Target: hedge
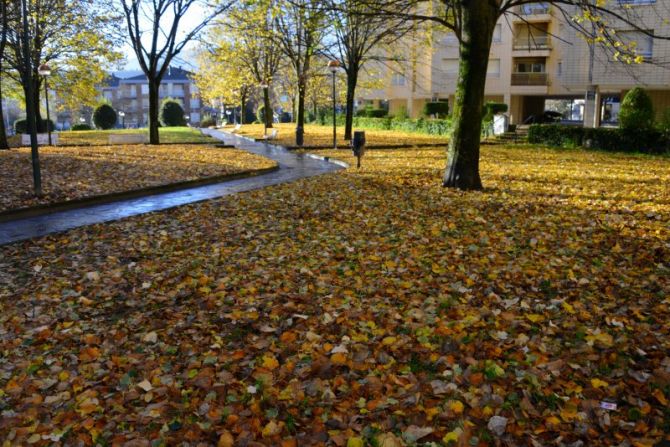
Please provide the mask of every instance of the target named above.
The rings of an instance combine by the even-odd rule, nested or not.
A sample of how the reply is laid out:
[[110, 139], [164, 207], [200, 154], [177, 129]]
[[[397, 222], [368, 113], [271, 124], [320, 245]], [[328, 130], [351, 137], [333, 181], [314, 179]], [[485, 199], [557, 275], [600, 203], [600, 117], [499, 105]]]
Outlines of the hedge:
[[166, 98], [163, 102], [161, 106], [159, 121], [162, 126], [169, 127], [184, 126], [187, 124], [184, 115], [184, 110], [179, 102], [170, 98]]
[[93, 114], [93, 121], [96, 127], [96, 128], [105, 130], [112, 129], [116, 125], [117, 119], [117, 113], [111, 105], [107, 104], [100, 104], [95, 110]]
[[[375, 118], [356, 116], [353, 119], [353, 126], [358, 128], [376, 130], [394, 130], [406, 132], [427, 134], [432, 135], [448, 135], [451, 131], [451, 121], [447, 119], [426, 119], [422, 118], [416, 119], [400, 119], [391, 117], [379, 118]], [[337, 126], [345, 126], [345, 117], [342, 113], [337, 116]], [[324, 121], [324, 125], [332, 125], [332, 115], [326, 115]]]
[[71, 130], [74, 131], [88, 131], [92, 130], [92, 127], [88, 124], [82, 123], [78, 123], [73, 125], [72, 124]]
[[449, 112], [449, 103], [445, 101], [438, 101], [436, 102], [429, 102], [425, 103], [423, 107], [422, 114], [427, 117], [434, 115], [438, 118], [443, 118], [447, 116]]
[[[14, 122], [14, 130], [16, 134], [28, 134], [27, 126], [27, 122], [25, 118], [19, 119]], [[47, 119], [42, 119], [38, 124], [37, 133], [43, 133], [47, 132]], [[55, 125], [53, 121], [49, 119], [49, 127], [52, 132], [55, 131]]]
[[366, 108], [361, 109], [356, 112], [356, 116], [361, 117], [378, 118], [382, 118], [388, 116], [388, 111], [385, 109], [377, 109], [369, 107], [364, 107]]
[[651, 154], [670, 152], [670, 141], [661, 131], [653, 129], [631, 129], [625, 130], [617, 128], [587, 128], [576, 126], [569, 126], [557, 124], [535, 124], [530, 126], [528, 133], [528, 142], [534, 144], [543, 144], [558, 147], [585, 147], [616, 152], [637, 152]]

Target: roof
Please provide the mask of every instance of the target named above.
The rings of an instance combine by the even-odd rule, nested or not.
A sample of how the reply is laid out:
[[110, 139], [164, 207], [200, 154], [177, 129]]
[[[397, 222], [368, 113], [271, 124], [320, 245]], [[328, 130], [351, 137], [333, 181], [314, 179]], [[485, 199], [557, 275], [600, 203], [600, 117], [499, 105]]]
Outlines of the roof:
[[104, 87], [118, 87], [121, 80], [122, 79], [118, 77], [114, 74], [110, 74], [105, 80], [104, 83]]
[[[190, 81], [193, 73], [180, 67], [175, 67], [169, 66], [162, 80], [163, 82], [170, 81]], [[124, 83], [128, 82], [132, 83], [139, 82], [147, 82], [147, 77], [143, 72], [142, 74], [127, 78], [120, 81]]]

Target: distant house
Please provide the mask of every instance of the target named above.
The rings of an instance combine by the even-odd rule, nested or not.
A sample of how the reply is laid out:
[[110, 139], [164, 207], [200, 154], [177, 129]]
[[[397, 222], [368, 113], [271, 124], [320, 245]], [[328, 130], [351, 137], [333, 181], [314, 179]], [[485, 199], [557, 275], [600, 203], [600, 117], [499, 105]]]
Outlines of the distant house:
[[[148, 126], [149, 110], [149, 86], [146, 76], [142, 74], [123, 78], [112, 73], [101, 88], [102, 96], [111, 103], [114, 108], [125, 113], [123, 121], [126, 127], [144, 127]], [[192, 124], [200, 124], [202, 109], [202, 102], [195, 83], [192, 79], [192, 73], [179, 67], [169, 67], [163, 78], [159, 92], [161, 102], [164, 98], [172, 98], [181, 103], [188, 121]], [[122, 120], [118, 119], [120, 125]]]

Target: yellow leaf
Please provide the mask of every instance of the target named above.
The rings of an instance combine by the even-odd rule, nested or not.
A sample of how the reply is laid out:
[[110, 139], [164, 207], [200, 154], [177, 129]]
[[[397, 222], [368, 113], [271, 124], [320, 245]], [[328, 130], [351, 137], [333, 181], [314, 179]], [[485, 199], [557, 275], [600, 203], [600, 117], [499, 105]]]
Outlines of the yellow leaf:
[[449, 411], [450, 410], [456, 414], [462, 414], [464, 410], [464, 406], [462, 402], [461, 402], [457, 400], [453, 401], [450, 401], [448, 404]]
[[274, 422], [275, 421], [271, 421], [263, 428], [262, 432], [262, 436], [265, 437], [271, 437], [280, 434], [282, 430], [282, 426], [281, 425]]
[[272, 370], [276, 369], [279, 365], [279, 363], [276, 358], [272, 355], [265, 355], [264, 357], [263, 355], [262, 367], [267, 369]]
[[544, 320], [544, 316], [539, 314], [527, 314], [526, 317], [528, 320], [534, 323], [536, 323]]
[[657, 388], [652, 393], [652, 394], [659, 402], [660, 403], [665, 406], [668, 406], [668, 401], [664, 394], [661, 390]]
[[386, 346], [389, 346], [395, 344], [397, 340], [396, 337], [394, 337], [388, 336], [390, 337], [386, 337], [382, 340], [382, 344]]
[[570, 304], [566, 302], [563, 302], [562, 305], [563, 309], [567, 312], [574, 315], [575, 311], [574, 307]]
[[608, 387], [609, 385], [608, 383], [602, 380], [597, 378], [593, 378], [592, 380], [591, 378], [591, 385], [595, 388]]
[[561, 421], [555, 416], [551, 416], [545, 419], [546, 426], [547, 425], [552, 426], [560, 425]]
[[358, 437], [353, 437], [348, 439], [346, 447], [363, 447], [365, 446], [365, 442], [362, 438]]
[[454, 442], [458, 442], [460, 438], [463, 433], [463, 431], [460, 427], [446, 434], [442, 439], [443, 442], [448, 445], [449, 443]]

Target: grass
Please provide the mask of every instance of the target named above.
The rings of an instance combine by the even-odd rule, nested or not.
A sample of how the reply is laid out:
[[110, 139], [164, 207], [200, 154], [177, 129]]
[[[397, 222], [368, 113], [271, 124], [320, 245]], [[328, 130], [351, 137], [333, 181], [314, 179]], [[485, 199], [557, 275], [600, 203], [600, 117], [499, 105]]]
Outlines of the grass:
[[[447, 434], [461, 445], [494, 445], [488, 423], [494, 415], [507, 418], [504, 444], [513, 445], [653, 445], [668, 437], [670, 388], [667, 377], [670, 330], [670, 159], [531, 147], [482, 147], [483, 192], [463, 192], [440, 187], [446, 157], [442, 149], [370, 150], [361, 167], [312, 178], [0, 247], [0, 322], [6, 336], [0, 338], [0, 402], [4, 410], [0, 435], [18, 446], [65, 430], [81, 444], [121, 445], [151, 438], [168, 445], [203, 443], [277, 445], [346, 445], [349, 438], [366, 438], [370, 445], [405, 445], [396, 438], [414, 428], [433, 428], [420, 442], [441, 445]], [[318, 152], [353, 163], [350, 150]], [[616, 412], [598, 408], [602, 401], [618, 403]]]
[[[141, 129], [118, 129], [102, 130], [80, 131], [66, 131], [58, 132], [59, 136], [59, 144], [66, 145], [107, 145], [109, 142], [109, 134], [143, 134], [148, 136], [148, 129], [143, 128]], [[200, 129], [187, 127], [163, 127], [159, 128], [160, 142], [173, 144], [180, 143], [211, 143], [215, 142], [212, 138], [202, 134]], [[14, 136], [9, 139], [11, 147], [19, 147], [21, 139], [20, 136]]]
[[[443, 136], [426, 135], [406, 132], [379, 130], [366, 130], [366, 145], [406, 145], [411, 146], [417, 144], [447, 144], [447, 138]], [[332, 127], [315, 125], [305, 125], [304, 146], [316, 146], [331, 147], [333, 139]], [[286, 146], [295, 146], [295, 123], [276, 123], [273, 128], [278, 130], [278, 139], [273, 141], [273, 143]], [[262, 124], [245, 124], [238, 134], [254, 138], [261, 138], [265, 132]], [[344, 140], [344, 129], [340, 125], [338, 129], [338, 146], [348, 146], [349, 142]], [[233, 126], [228, 126], [229, 131]]]
[[0, 211], [42, 204], [50, 204], [88, 197], [133, 190], [179, 182], [238, 173], [244, 171], [272, 167], [275, 163], [267, 159], [234, 149], [221, 149], [203, 145], [175, 145], [166, 146], [132, 145], [61, 147], [57, 146], [41, 147], [40, 152], [44, 196], [35, 198], [32, 192], [32, 173], [29, 148], [24, 148], [0, 152]]

